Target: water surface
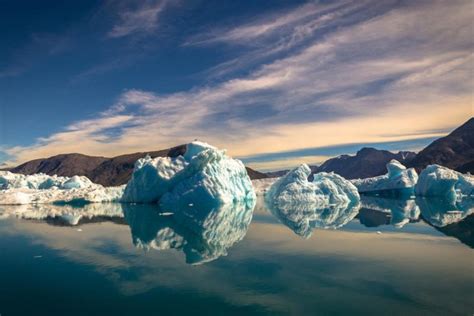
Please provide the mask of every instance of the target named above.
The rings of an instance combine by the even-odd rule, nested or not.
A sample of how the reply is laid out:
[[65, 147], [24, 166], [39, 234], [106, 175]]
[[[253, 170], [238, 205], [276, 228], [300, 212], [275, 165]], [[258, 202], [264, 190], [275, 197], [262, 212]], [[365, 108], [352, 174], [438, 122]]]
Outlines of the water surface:
[[314, 210], [297, 209], [290, 213], [268, 210], [260, 200], [254, 208], [244, 206], [201, 212], [191, 207], [178, 215], [162, 213], [153, 205], [94, 204], [79, 207], [44, 205], [40, 207], [24, 206], [0, 206], [0, 315], [78, 315], [171, 314], [258, 315], [262, 314], [283, 315], [471, 315], [474, 311], [474, 262], [473, 241], [474, 215], [469, 215], [472, 203], [456, 204], [433, 200], [399, 200], [364, 197], [361, 207]]

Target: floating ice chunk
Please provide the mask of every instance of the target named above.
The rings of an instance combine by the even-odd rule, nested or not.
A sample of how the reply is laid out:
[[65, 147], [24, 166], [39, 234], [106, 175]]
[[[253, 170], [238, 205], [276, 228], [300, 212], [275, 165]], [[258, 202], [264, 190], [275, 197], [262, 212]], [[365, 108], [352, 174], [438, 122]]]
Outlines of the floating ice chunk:
[[266, 197], [267, 203], [272, 204], [285, 205], [290, 205], [294, 204], [299, 205], [303, 203], [312, 204], [314, 208], [320, 208], [331, 204], [340, 203], [357, 203], [360, 197], [354, 185], [349, 181], [340, 176], [333, 173], [327, 173], [323, 172], [315, 175], [313, 182], [309, 182], [308, 178], [311, 173], [310, 167], [304, 163], [298, 167], [290, 171], [284, 176], [275, 181], [268, 190]]
[[90, 203], [107, 202], [118, 202], [121, 200], [125, 186], [111, 187], [104, 187], [100, 185], [94, 184], [93, 185], [85, 188], [69, 189], [63, 190], [56, 187], [49, 189], [37, 189], [19, 188], [3, 190], [0, 190], [0, 205], [42, 204], [52, 203], [61, 204], [72, 204], [81, 205]]
[[146, 250], [153, 249], [159, 250], [176, 249], [184, 252], [187, 264], [200, 264], [214, 260], [227, 254], [227, 250], [245, 236], [252, 218], [254, 203], [233, 203], [221, 205], [217, 208], [209, 209], [188, 206], [182, 209], [175, 209], [172, 216], [164, 216], [159, 206], [147, 204], [132, 205], [123, 203], [125, 218], [131, 228], [132, 239], [135, 246]]
[[229, 157], [221, 150], [202, 142], [194, 142], [187, 145], [186, 154], [175, 158], [161, 157], [153, 159], [146, 157], [137, 161], [131, 180], [127, 184], [122, 201], [127, 202], [150, 203], [159, 202], [164, 208], [176, 208], [186, 206], [197, 201], [201, 204], [206, 203], [215, 207], [222, 204], [256, 199], [250, 179], [242, 162]]
[[0, 190], [15, 189], [31, 189], [46, 190], [54, 188], [60, 189], [87, 188], [95, 185], [87, 177], [83, 176], [63, 177], [54, 175], [50, 176], [42, 173], [30, 175], [17, 174], [6, 171], [0, 171]]
[[450, 200], [454, 200], [459, 196], [474, 196], [474, 176], [468, 174], [466, 175], [450, 169], [434, 164], [436, 165], [430, 165], [421, 172], [418, 182], [416, 185], [415, 190], [416, 195], [430, 197], [442, 197]]
[[474, 213], [474, 199], [470, 198], [447, 199], [441, 198], [433, 198], [417, 197], [416, 201], [420, 208], [424, 219], [434, 226], [439, 227], [443, 227], [460, 221]]
[[418, 176], [416, 172], [412, 167], [408, 169], [396, 160], [391, 160], [387, 165], [387, 174], [375, 177], [363, 179], [355, 179], [351, 181], [357, 188], [360, 193], [378, 193], [392, 195], [411, 195], [418, 180]]

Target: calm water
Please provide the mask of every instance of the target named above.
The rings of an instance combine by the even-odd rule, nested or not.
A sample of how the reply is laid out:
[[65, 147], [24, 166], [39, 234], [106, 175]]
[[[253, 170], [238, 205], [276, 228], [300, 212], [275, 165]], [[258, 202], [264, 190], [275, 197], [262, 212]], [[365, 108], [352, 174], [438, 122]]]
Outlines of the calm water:
[[329, 210], [308, 210], [303, 207], [292, 210], [267, 209], [260, 201], [254, 209], [247, 206], [200, 212], [190, 207], [179, 215], [161, 214], [154, 206], [109, 204], [97, 204], [80, 207], [60, 206], [42, 206], [0, 207], [0, 312], [1, 316], [18, 315], [161, 315], [198, 314], [231, 315], [235, 314], [352, 315], [474, 315], [474, 215], [468, 215], [473, 202], [453, 203], [424, 200], [390, 200], [373, 197], [363, 199], [362, 207], [333, 208]]

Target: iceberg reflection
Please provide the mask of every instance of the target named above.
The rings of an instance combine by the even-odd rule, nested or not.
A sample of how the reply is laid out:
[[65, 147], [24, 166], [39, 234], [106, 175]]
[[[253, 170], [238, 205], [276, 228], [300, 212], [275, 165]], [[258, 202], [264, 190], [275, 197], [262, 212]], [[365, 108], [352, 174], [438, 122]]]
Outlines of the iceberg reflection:
[[417, 222], [420, 216], [420, 210], [414, 199], [405, 199], [401, 198], [397, 199], [384, 198], [372, 196], [361, 196], [361, 204], [363, 211], [360, 212], [359, 217], [360, 222], [367, 227], [373, 227], [390, 224], [398, 228], [400, 228], [411, 222]]
[[135, 205], [123, 204], [125, 218], [131, 229], [133, 243], [136, 247], [148, 250], [153, 249], [158, 250], [175, 249], [184, 252], [187, 264], [200, 264], [212, 261], [227, 254], [227, 250], [245, 236], [252, 218], [254, 203], [235, 203], [222, 205], [220, 208], [204, 209], [190, 205], [185, 208], [175, 210], [171, 213], [161, 213], [158, 205]]
[[0, 217], [3, 218], [13, 217], [21, 219], [34, 220], [43, 220], [53, 225], [74, 226], [85, 223], [104, 221], [109, 221], [113, 219], [123, 219], [123, 213], [121, 204], [115, 203], [91, 203], [78, 206], [66, 204], [65, 205], [45, 204], [2, 205], [0, 205]]
[[345, 225], [353, 219], [358, 213], [360, 207], [360, 203], [344, 203], [328, 205], [323, 205], [319, 208], [315, 207], [315, 203], [293, 203], [289, 204], [267, 203], [268, 210], [286, 226], [293, 230], [296, 234], [306, 238], [310, 237], [314, 228], [331, 229], [337, 229]]
[[424, 220], [436, 227], [442, 227], [459, 222], [474, 212], [474, 199], [468, 198], [446, 199], [441, 199], [417, 197], [416, 201], [420, 208]]

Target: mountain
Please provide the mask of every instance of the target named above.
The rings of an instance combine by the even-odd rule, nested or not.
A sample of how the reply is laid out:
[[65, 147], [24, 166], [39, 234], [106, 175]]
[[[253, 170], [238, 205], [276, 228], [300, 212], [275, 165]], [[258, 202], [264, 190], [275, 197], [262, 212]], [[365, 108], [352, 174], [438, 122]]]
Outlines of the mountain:
[[419, 152], [413, 160], [411, 160], [408, 166], [413, 167], [420, 171], [428, 165], [433, 164], [437, 164], [466, 173], [467, 172], [474, 173], [474, 117], [473, 117], [446, 136], [438, 139]]
[[[90, 156], [75, 153], [69, 154], [64, 154], [42, 159], [36, 159], [22, 164], [8, 170], [14, 173], [28, 174], [43, 173], [51, 175], [65, 176], [82, 175], [86, 176], [92, 181], [107, 186], [112, 186], [121, 185], [127, 183], [131, 176], [136, 161], [140, 158], [144, 157], [148, 154], [152, 157], [175, 157], [183, 154], [186, 149], [186, 145], [181, 145], [175, 147], [158, 151], [133, 153], [110, 158]], [[268, 177], [263, 173], [259, 172], [250, 168], [246, 167], [248, 174], [251, 179], [258, 179]]]
[[389, 151], [364, 147], [357, 152], [356, 155], [342, 155], [328, 160], [313, 171], [318, 172], [334, 172], [348, 179], [363, 178], [378, 176], [386, 173], [386, 165], [390, 160], [395, 159], [405, 164], [415, 157], [415, 153], [407, 151], [401, 151], [397, 153], [393, 153]]

